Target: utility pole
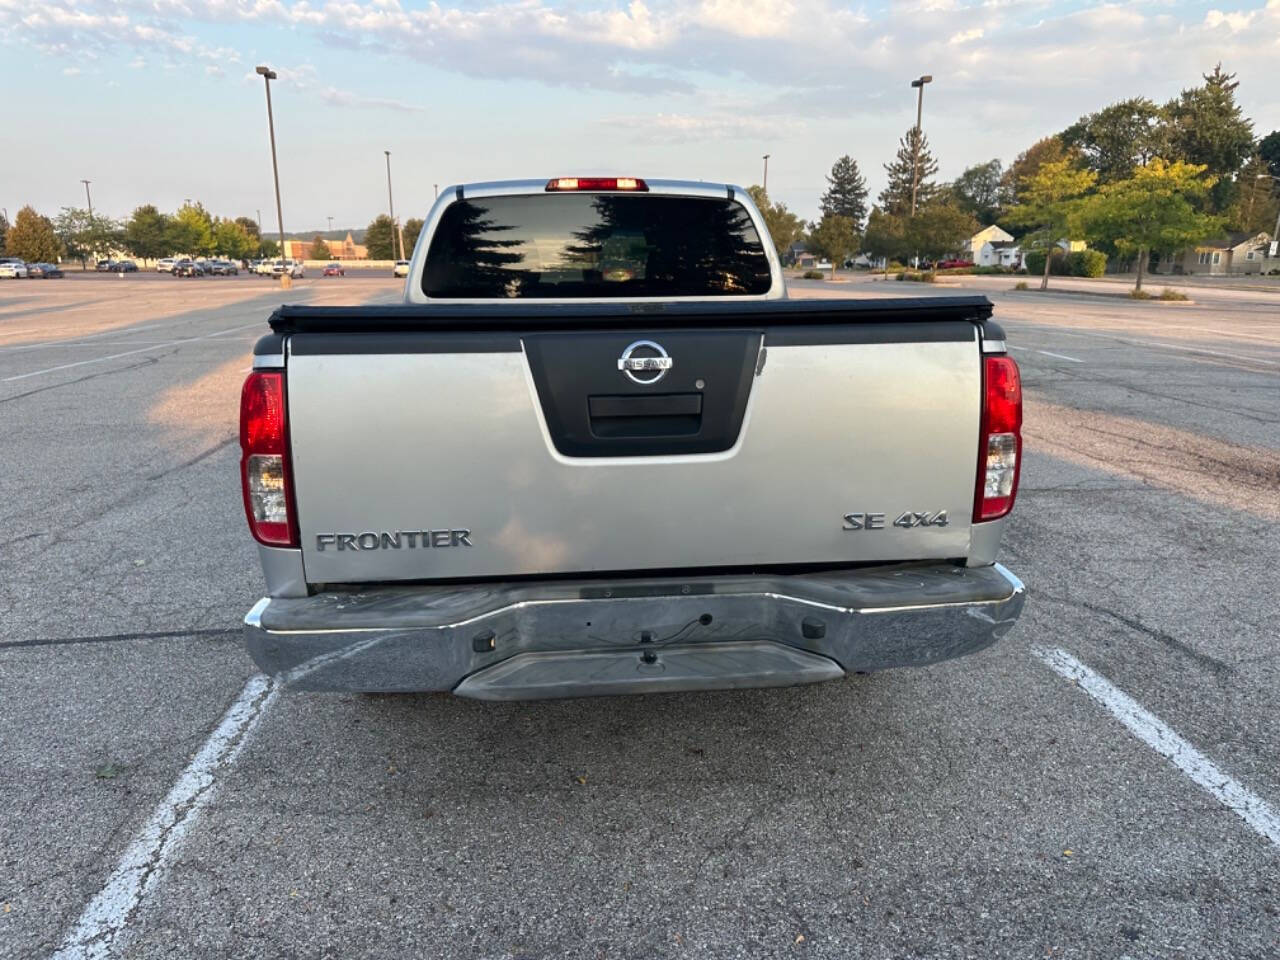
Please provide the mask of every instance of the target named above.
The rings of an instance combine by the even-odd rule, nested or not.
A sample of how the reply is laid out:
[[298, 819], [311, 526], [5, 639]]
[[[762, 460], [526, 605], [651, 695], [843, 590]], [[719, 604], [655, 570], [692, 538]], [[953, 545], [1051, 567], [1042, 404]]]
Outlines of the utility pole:
[[433, 184], [433, 199], [438, 199], [438, 183]]
[[[284, 256], [285, 244], [278, 172], [278, 168], [270, 87], [270, 81], [277, 78], [277, 73], [266, 66], [257, 66], [256, 73], [264, 77], [269, 126], [269, 133], [271, 149], [280, 242], [280, 257]], [[290, 279], [287, 272], [282, 274], [282, 285], [288, 285]]]
[[91, 181], [87, 179], [83, 179], [80, 181], [85, 187], [89, 218], [92, 222], [93, 215], [90, 191], [90, 185]]
[[332, 215], [327, 217], [328, 225], [328, 232], [331, 233], [332, 231], [332, 225], [333, 219]]
[[399, 248], [400, 254], [399, 259], [404, 259], [404, 252], [403, 235], [398, 226], [394, 213], [394, 208], [392, 194], [392, 186], [390, 162], [390, 150], [383, 150], [386, 157], [389, 208], [393, 231], [393, 240], [392, 244], [394, 257], [397, 233], [399, 238]]
[[[1271, 248], [1275, 250], [1277, 254], [1280, 254], [1280, 223], [1280, 212], [1278, 212], [1275, 230], [1271, 238]], [[1258, 174], [1255, 179], [1261, 179], [1268, 178], [1280, 185], [1280, 178], [1271, 174]]]
[[915, 216], [917, 205], [917, 197], [919, 182], [919, 153], [922, 136], [922, 106], [924, 86], [933, 80], [932, 75], [924, 75], [915, 80], [911, 81], [911, 86], [918, 89], [917, 122], [915, 128], [915, 133], [913, 147], [913, 170], [911, 216]]
[[771, 154], [766, 154], [762, 156], [763, 162], [763, 168], [762, 189], [767, 197], [767, 184], [768, 164]]

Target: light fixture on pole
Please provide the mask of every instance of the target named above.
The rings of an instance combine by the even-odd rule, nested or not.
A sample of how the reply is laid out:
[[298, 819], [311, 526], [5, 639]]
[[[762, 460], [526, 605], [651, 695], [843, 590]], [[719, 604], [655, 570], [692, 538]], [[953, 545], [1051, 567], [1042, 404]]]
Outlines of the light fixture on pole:
[[762, 189], [767, 197], [767, 184], [768, 164], [771, 154], [766, 154], [762, 156], [763, 162], [763, 168]]
[[932, 75], [924, 75], [911, 82], [911, 87], [916, 88], [918, 92], [917, 121], [913, 141], [913, 160], [911, 214], [913, 217], [916, 212], [919, 181], [919, 154], [922, 137], [922, 106], [924, 86], [933, 80]]
[[[279, 256], [284, 257], [285, 245], [276, 148], [274, 133], [274, 126], [270, 86], [270, 82], [277, 78], [277, 73], [267, 66], [261, 65], [256, 68], [256, 73], [264, 78], [265, 85], [269, 127], [269, 136], [271, 149], [280, 245]], [[288, 273], [282, 273], [282, 284], [287, 282]]]

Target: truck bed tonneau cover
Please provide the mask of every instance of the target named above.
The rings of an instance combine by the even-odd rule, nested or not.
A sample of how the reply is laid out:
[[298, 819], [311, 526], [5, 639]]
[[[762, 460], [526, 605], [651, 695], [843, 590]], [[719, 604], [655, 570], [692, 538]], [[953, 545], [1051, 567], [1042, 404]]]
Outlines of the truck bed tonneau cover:
[[966, 296], [858, 299], [854, 298], [740, 301], [654, 302], [589, 302], [577, 303], [525, 301], [484, 304], [449, 303], [340, 306], [281, 305], [268, 319], [274, 334], [317, 333], [428, 332], [435, 330], [507, 330], [553, 326], [558, 329], [586, 329], [690, 318], [701, 328], [756, 326], [901, 323], [911, 322], [966, 321], [982, 325], [987, 338], [1003, 339], [1003, 333], [990, 319], [994, 305], [984, 296]]

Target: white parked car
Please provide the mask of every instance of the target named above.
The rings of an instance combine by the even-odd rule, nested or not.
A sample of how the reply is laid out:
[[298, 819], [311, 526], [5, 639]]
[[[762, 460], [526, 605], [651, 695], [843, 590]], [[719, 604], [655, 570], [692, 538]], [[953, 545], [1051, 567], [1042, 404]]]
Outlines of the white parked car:
[[177, 262], [177, 258], [170, 257], [157, 260], [156, 269], [156, 273], [173, 273], [175, 266]]
[[396, 260], [393, 270], [393, 277], [408, 277], [409, 269], [410, 262], [407, 260]]
[[27, 278], [29, 275], [27, 267], [24, 261], [20, 258], [5, 257], [0, 259], [0, 278], [7, 278], [12, 279], [23, 278]]
[[280, 276], [286, 273], [292, 278], [301, 278], [305, 276], [305, 271], [302, 261], [296, 260], [277, 260], [272, 262], [270, 270], [272, 276]]

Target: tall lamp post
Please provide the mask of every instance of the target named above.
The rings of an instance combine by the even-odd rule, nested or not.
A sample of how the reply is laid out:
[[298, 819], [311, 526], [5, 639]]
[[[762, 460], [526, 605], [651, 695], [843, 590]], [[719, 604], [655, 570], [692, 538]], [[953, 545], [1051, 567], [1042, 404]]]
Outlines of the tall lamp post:
[[[91, 181], [83, 178], [80, 182], [85, 185], [88, 210], [89, 229], [92, 231], [93, 223], [93, 215], [90, 191], [90, 185]], [[85, 261], [82, 260], [82, 269], [85, 265]], [[96, 254], [96, 251], [89, 251], [93, 254]]]
[[403, 234], [399, 230], [397, 221], [394, 214], [394, 208], [392, 194], [392, 187], [390, 163], [390, 150], [383, 150], [386, 157], [389, 208], [393, 231], [393, 240], [392, 244], [394, 256], [395, 251], [397, 234], [399, 238], [399, 259], [404, 259], [404, 253]]
[[766, 154], [762, 156], [763, 162], [763, 167], [762, 188], [765, 195], [767, 196], [767, 184], [768, 162], [770, 158], [771, 154]]
[[[1276, 246], [1280, 243], [1280, 211], [1278, 211], [1275, 231], [1271, 237], [1272, 242], [1271, 246], [1276, 250], [1277, 254], [1280, 254], [1280, 246]], [[1255, 179], [1270, 179], [1280, 183], [1280, 177], [1270, 174], [1258, 174]]]
[[919, 153], [922, 136], [922, 106], [924, 86], [933, 80], [932, 75], [924, 75], [915, 80], [911, 81], [911, 87], [916, 88], [918, 92], [917, 121], [915, 128], [913, 151], [913, 168], [911, 214], [913, 218], [916, 212], [919, 181]]
[[[261, 65], [256, 68], [256, 74], [263, 76], [265, 84], [269, 127], [269, 134], [272, 158], [273, 172], [280, 244], [280, 256], [284, 257], [285, 243], [279, 181], [272, 106], [270, 90], [270, 82], [277, 78], [277, 74], [267, 66]], [[282, 272], [282, 284], [289, 275]]]

